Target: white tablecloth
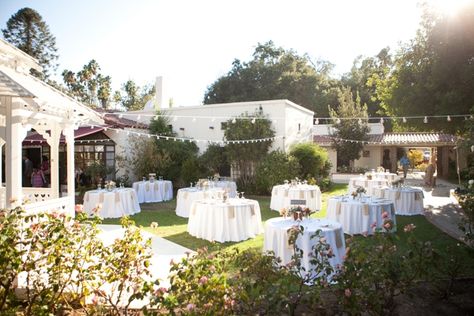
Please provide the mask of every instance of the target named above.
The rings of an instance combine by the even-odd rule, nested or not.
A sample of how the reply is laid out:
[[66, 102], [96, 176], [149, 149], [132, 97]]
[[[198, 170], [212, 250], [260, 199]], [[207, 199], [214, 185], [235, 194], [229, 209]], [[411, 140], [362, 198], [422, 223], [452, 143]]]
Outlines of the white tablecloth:
[[235, 182], [233, 181], [212, 181], [214, 187], [221, 188], [228, 191], [229, 197], [233, 198], [236, 197], [237, 191], [237, 186]]
[[356, 177], [354, 178], [350, 178], [349, 183], [348, 190], [348, 194], [350, 194], [354, 191], [355, 191], [358, 186], [362, 187], [366, 189], [368, 195], [374, 195], [374, 189], [377, 188], [384, 186], [387, 186], [388, 182], [388, 180], [380, 178], [377, 178], [369, 180], [365, 177]]
[[398, 179], [399, 178], [397, 174], [393, 173], [385, 172], [366, 172], [365, 175], [371, 175], [373, 179], [384, 179], [390, 182], [394, 182], [393, 181]]
[[337, 264], [342, 264], [345, 253], [345, 242], [343, 230], [341, 224], [331, 220], [323, 219], [306, 219], [298, 223], [292, 219], [286, 218], [278, 217], [268, 220], [265, 225], [264, 244], [264, 251], [273, 251], [276, 257], [280, 257], [282, 266], [291, 262], [291, 258], [294, 253], [293, 246], [288, 243], [288, 229], [295, 225], [302, 225], [304, 228], [304, 233], [297, 238], [296, 245], [303, 251], [302, 266], [308, 271], [311, 265], [310, 262], [311, 258], [308, 255], [315, 243], [319, 242], [319, 238], [310, 238], [317, 230], [321, 230], [321, 237], [325, 237], [335, 256], [329, 259], [331, 265], [335, 268]]
[[394, 203], [396, 215], [423, 215], [424, 213], [423, 197], [424, 197], [422, 189], [412, 188], [379, 188], [374, 191], [376, 197], [383, 198], [390, 200]]
[[[354, 234], [373, 234], [375, 229], [383, 227], [384, 221], [382, 214], [386, 212], [388, 216], [388, 219], [392, 219], [394, 223], [393, 231], [396, 231], [396, 217], [393, 202], [388, 200], [375, 198], [364, 198], [360, 201], [349, 196], [345, 196], [343, 197], [333, 197], [328, 200], [327, 213], [327, 218], [338, 222], [342, 224], [345, 233], [353, 235]], [[375, 223], [375, 227], [371, 226]]]
[[225, 242], [230, 241], [240, 241], [255, 237], [263, 232], [260, 210], [258, 202], [254, 200], [244, 199], [230, 199], [225, 203], [221, 201], [208, 199], [206, 200], [195, 201], [192, 205], [188, 223], [188, 232], [193, 236], [211, 241]]
[[141, 211], [136, 192], [130, 188], [123, 188], [119, 189], [115, 189], [110, 192], [106, 190], [99, 190], [87, 191], [84, 196], [84, 201], [83, 205], [84, 211], [89, 214], [93, 214], [93, 209], [97, 207], [100, 203], [101, 207], [100, 212], [96, 214], [102, 218], [118, 218], [127, 215], [132, 215], [140, 212]]
[[171, 181], [163, 180], [155, 180], [154, 182], [146, 181], [133, 182], [133, 188], [137, 194], [139, 203], [146, 203], [166, 201], [173, 199], [173, 189]]
[[295, 186], [285, 185], [277, 185], [273, 187], [270, 205], [270, 209], [274, 210], [279, 211], [284, 208], [289, 208], [291, 205], [291, 200], [305, 200], [305, 206], [314, 211], [321, 210], [321, 192], [318, 186], [314, 185], [299, 185]]
[[205, 190], [199, 190], [195, 188], [185, 188], [179, 189], [177, 193], [176, 214], [181, 217], [189, 217], [189, 211], [190, 213], [192, 203], [197, 200], [201, 200], [211, 198], [218, 199], [222, 199], [224, 194], [224, 189], [220, 188], [216, 188]]

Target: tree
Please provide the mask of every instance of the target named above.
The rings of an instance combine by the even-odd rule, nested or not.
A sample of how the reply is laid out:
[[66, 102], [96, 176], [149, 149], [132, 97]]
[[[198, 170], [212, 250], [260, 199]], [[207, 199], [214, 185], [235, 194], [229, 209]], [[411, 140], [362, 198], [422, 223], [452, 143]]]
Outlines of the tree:
[[221, 175], [230, 175], [230, 165], [228, 155], [226, 148], [219, 145], [210, 144], [204, 153], [199, 157], [201, 164], [206, 166], [209, 172], [209, 174], [213, 174], [218, 173]]
[[44, 21], [41, 15], [33, 9], [25, 7], [21, 9], [11, 16], [2, 32], [5, 40], [29, 55], [37, 59], [39, 63], [43, 68], [43, 73], [39, 73], [32, 69], [31, 73], [45, 80], [49, 75], [50, 70], [54, 71], [58, 65], [54, 63], [58, 58], [55, 38], [50, 32], [49, 27]]
[[[375, 78], [377, 94], [382, 106], [389, 115], [398, 116], [426, 116], [456, 114], [467, 114], [474, 103], [474, 65], [473, 61], [474, 51], [474, 3], [472, 3], [454, 16], [438, 14], [429, 8], [425, 6], [422, 22], [415, 38], [404, 46], [396, 55], [393, 68], [389, 76], [385, 78]], [[406, 129], [415, 130], [435, 130], [455, 133], [462, 132], [463, 126], [460, 121], [463, 118], [452, 118], [451, 123], [445, 117], [441, 119], [429, 119], [426, 125], [420, 120], [409, 120], [405, 123], [396, 122], [396, 128], [400, 130]]]
[[63, 80], [68, 90], [69, 94], [84, 103], [94, 106], [99, 106], [105, 109], [108, 107], [111, 96], [111, 77], [102, 75], [100, 72], [100, 65], [93, 59], [83, 66], [81, 70], [76, 73], [70, 70], [65, 69], [62, 73]]
[[290, 156], [294, 158], [297, 162], [299, 166], [299, 171], [298, 176], [304, 179], [309, 179], [313, 177], [318, 178], [323, 177], [327, 177], [330, 167], [329, 157], [327, 151], [319, 146], [313, 143], [301, 143], [295, 145], [290, 151]]
[[273, 140], [265, 141], [251, 141], [255, 139], [270, 138], [274, 137], [275, 133], [271, 126], [271, 121], [266, 118], [260, 109], [253, 114], [244, 113], [237, 118], [228, 120], [225, 127], [224, 136], [227, 141], [240, 140], [249, 140], [248, 142], [235, 144], [231, 143], [227, 144], [227, 153], [232, 165], [240, 174], [240, 178], [244, 185], [248, 182], [253, 182], [255, 168], [260, 160], [266, 155], [272, 144]]
[[[369, 129], [367, 124], [368, 120], [367, 107], [361, 105], [359, 97], [354, 101], [352, 93], [348, 87], [341, 89], [338, 99], [338, 106], [334, 109], [330, 109], [330, 113], [331, 117], [336, 123], [333, 125], [336, 131], [332, 134], [333, 138], [332, 142], [332, 146], [337, 152], [338, 165], [349, 166], [352, 160], [359, 159], [364, 145], [361, 141], [367, 141]], [[346, 118], [360, 118], [360, 120], [356, 119], [343, 119]]]
[[129, 110], [139, 110], [143, 109], [146, 103], [151, 99], [152, 99], [155, 93], [155, 85], [146, 85], [140, 88], [133, 80], [129, 80], [122, 85], [122, 91], [115, 91], [114, 95], [114, 99], [126, 109]]
[[219, 78], [209, 86], [204, 97], [204, 104], [246, 101], [280, 99], [288, 99], [296, 103], [316, 112], [320, 115], [327, 115], [327, 105], [336, 102], [338, 82], [330, 78], [329, 74], [333, 67], [330, 63], [322, 61], [314, 63], [306, 56], [299, 56], [294, 51], [276, 47], [271, 41], [264, 44], [258, 44], [256, 48], [251, 61], [243, 63], [239, 60], [235, 59], [228, 74]]
[[297, 160], [281, 151], [274, 151], [263, 157], [256, 170], [256, 186], [259, 193], [267, 194], [271, 193], [273, 186], [283, 183], [284, 180], [292, 179], [299, 176], [300, 167]]
[[374, 57], [363, 58], [361, 55], [354, 60], [352, 68], [350, 72], [343, 75], [340, 82], [345, 86], [350, 87], [354, 97], [355, 96], [359, 95], [361, 104], [366, 104], [367, 106], [369, 116], [379, 116], [385, 114], [380, 104], [380, 100], [377, 99], [376, 86], [373, 82], [373, 78], [385, 79], [389, 72], [392, 63], [392, 59], [388, 47], [383, 49]]

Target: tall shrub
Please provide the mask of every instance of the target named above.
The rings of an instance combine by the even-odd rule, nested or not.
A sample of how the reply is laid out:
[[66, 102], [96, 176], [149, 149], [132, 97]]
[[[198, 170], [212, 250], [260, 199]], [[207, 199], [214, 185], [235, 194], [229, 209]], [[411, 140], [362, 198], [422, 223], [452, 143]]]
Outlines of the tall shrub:
[[326, 150], [317, 145], [313, 143], [301, 143], [293, 146], [290, 152], [290, 156], [294, 157], [298, 163], [300, 168], [299, 173], [299, 177], [306, 179], [313, 177], [319, 178], [328, 176], [330, 165], [328, 154]]
[[271, 192], [273, 186], [282, 183], [284, 180], [291, 179], [299, 175], [300, 167], [297, 160], [292, 157], [290, 157], [281, 151], [273, 151], [263, 158], [256, 170], [256, 185], [259, 193], [267, 194]]

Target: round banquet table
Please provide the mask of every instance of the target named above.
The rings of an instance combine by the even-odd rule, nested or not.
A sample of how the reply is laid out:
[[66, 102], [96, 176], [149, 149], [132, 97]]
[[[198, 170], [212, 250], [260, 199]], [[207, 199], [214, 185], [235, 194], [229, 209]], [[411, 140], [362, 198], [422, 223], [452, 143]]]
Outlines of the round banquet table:
[[264, 251], [273, 251], [276, 257], [280, 257], [282, 266], [288, 264], [291, 260], [294, 253], [294, 247], [288, 243], [288, 230], [295, 225], [300, 225], [304, 227], [304, 233], [297, 238], [296, 243], [299, 249], [303, 250], [302, 266], [305, 268], [305, 271], [310, 271], [311, 265], [310, 261], [312, 258], [308, 255], [312, 252], [312, 248], [315, 243], [319, 242], [319, 238], [310, 238], [317, 230], [321, 230], [321, 237], [324, 237], [334, 253], [334, 257], [328, 259], [330, 263], [335, 269], [337, 264], [342, 264], [345, 253], [345, 242], [343, 230], [341, 224], [331, 220], [325, 219], [307, 219], [297, 222], [289, 218], [278, 217], [268, 220], [265, 225], [264, 244]]
[[173, 199], [173, 189], [171, 181], [163, 180], [156, 180], [152, 182], [148, 181], [139, 181], [133, 183], [133, 189], [136, 191], [139, 203], [148, 203], [166, 201]]
[[215, 188], [204, 190], [200, 190], [194, 187], [190, 187], [186, 188], [178, 189], [177, 196], [176, 209], [175, 211], [177, 216], [188, 218], [192, 203], [197, 200], [201, 200], [210, 198], [213, 199], [222, 199], [225, 191], [221, 188]]
[[[345, 233], [353, 235], [354, 234], [373, 234], [376, 229], [382, 229], [384, 224], [383, 213], [386, 212], [388, 217], [387, 219], [391, 219], [394, 225], [392, 231], [396, 231], [396, 219], [393, 201], [371, 197], [364, 197], [360, 200], [354, 199], [350, 196], [344, 196], [342, 197], [333, 197], [328, 200], [327, 213], [327, 218], [341, 223]], [[375, 223], [375, 227], [371, 226]]]
[[277, 185], [273, 187], [270, 205], [270, 209], [278, 211], [282, 209], [291, 207], [291, 200], [304, 200], [305, 203], [296, 203], [299, 205], [304, 205], [313, 211], [321, 210], [321, 192], [318, 186], [314, 185], [306, 185], [302, 184], [294, 186], [288, 185]]
[[98, 190], [87, 191], [84, 196], [83, 210], [90, 215], [94, 214], [94, 209], [100, 205], [101, 205], [100, 211], [96, 214], [102, 218], [118, 218], [127, 215], [132, 215], [140, 212], [141, 211], [136, 192], [130, 188], [118, 188], [111, 191], [108, 191], [104, 189]]
[[371, 175], [373, 179], [384, 179], [388, 181], [388, 182], [392, 182], [398, 179], [398, 175], [394, 173], [384, 172], [370, 172], [370, 171], [365, 173], [365, 176], [370, 175]]
[[423, 197], [424, 197], [423, 191], [420, 189], [408, 187], [402, 188], [389, 188], [385, 187], [383, 188], [378, 188], [374, 190], [374, 196], [390, 200], [394, 203], [395, 211], [396, 215], [423, 215], [424, 213]]
[[369, 180], [365, 177], [353, 177], [355, 178], [350, 178], [349, 183], [348, 190], [348, 194], [350, 194], [354, 191], [355, 191], [358, 186], [362, 187], [366, 189], [368, 195], [374, 195], [374, 189], [377, 188], [384, 186], [387, 186], [388, 182], [388, 180], [381, 178], [377, 178]]
[[189, 216], [188, 226], [187, 230], [193, 236], [211, 241], [223, 242], [244, 240], [255, 237], [263, 232], [261, 220], [260, 208], [258, 202], [254, 200], [232, 198], [224, 202], [210, 199], [206, 200], [201, 200], [193, 202]]
[[235, 182], [233, 181], [222, 180], [218, 181], [211, 181], [213, 187], [214, 186], [216, 188], [220, 188], [226, 190], [231, 198], [232, 198], [236, 197], [237, 193], [237, 186]]

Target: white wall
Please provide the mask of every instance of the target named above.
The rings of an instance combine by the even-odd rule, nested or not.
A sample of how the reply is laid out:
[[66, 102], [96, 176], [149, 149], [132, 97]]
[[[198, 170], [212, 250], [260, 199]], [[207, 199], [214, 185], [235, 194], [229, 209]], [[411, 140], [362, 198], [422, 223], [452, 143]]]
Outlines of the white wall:
[[[201, 153], [209, 146], [207, 140], [217, 141], [222, 141], [224, 138], [224, 130], [221, 129], [221, 123], [229, 121], [229, 117], [237, 117], [246, 112], [251, 115], [262, 108], [263, 112], [272, 122], [272, 126], [275, 131], [275, 136], [285, 136], [285, 138], [277, 138], [273, 143], [271, 150], [279, 149], [287, 151], [294, 143], [311, 140], [311, 132], [313, 116], [313, 112], [291, 102], [287, 100], [273, 100], [271, 101], [239, 102], [235, 103], [217, 104], [186, 107], [177, 107], [164, 110], [164, 112], [178, 118], [170, 118], [170, 123], [178, 137], [186, 137], [193, 138], [197, 140], [206, 140], [197, 142], [199, 148]], [[128, 113], [139, 114], [143, 114], [143, 120], [147, 119], [147, 123], [152, 117], [152, 112], [137, 111]], [[300, 124], [300, 130], [298, 133], [298, 124]], [[132, 119], [137, 116], [128, 116]], [[125, 113], [123, 117], [128, 117]]]
[[[321, 136], [333, 134], [336, 131], [332, 124], [317, 124], [319, 125], [314, 125], [312, 129], [313, 133], [313, 135], [323, 135]], [[384, 127], [382, 123], [370, 123], [368, 124], [369, 130], [368, 134], [370, 135], [374, 135], [383, 134], [384, 132]]]
[[363, 152], [361, 154], [361, 158], [357, 160], [354, 161], [354, 167], [359, 167], [371, 169], [376, 169], [377, 167], [382, 165], [382, 147], [378, 146], [364, 146], [363, 151], [367, 151], [369, 152], [369, 157], [363, 157]]
[[127, 128], [122, 130], [118, 133], [114, 130], [108, 130], [104, 132], [109, 138], [115, 142], [116, 169], [120, 170], [116, 173], [116, 177], [125, 176], [123, 175], [128, 175], [131, 181], [137, 181], [137, 178], [132, 169], [131, 166], [127, 168], [119, 168], [119, 164], [116, 156], [126, 159], [130, 157], [132, 147], [131, 142], [133, 140], [133, 136], [127, 135], [127, 131], [133, 131], [143, 133], [147, 133], [147, 130], [140, 130]]

